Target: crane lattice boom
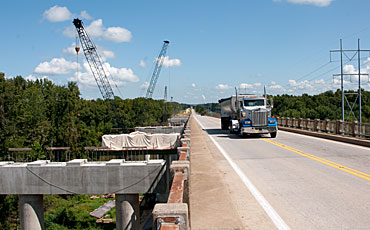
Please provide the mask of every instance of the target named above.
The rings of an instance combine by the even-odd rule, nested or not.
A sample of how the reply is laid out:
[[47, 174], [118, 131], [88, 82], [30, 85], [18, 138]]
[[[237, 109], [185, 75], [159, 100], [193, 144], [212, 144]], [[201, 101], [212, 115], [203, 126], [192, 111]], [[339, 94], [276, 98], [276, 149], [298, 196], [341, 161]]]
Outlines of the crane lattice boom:
[[151, 98], [153, 94], [155, 87], [156, 84], [159, 77], [159, 74], [161, 70], [165, 57], [169, 43], [169, 41], [164, 41], [164, 43], [157, 59], [156, 62], [155, 68], [153, 72], [149, 86], [146, 93], [146, 98]]
[[114, 94], [108, 78], [102, 64], [101, 58], [98, 53], [96, 47], [92, 41], [89, 37], [86, 31], [83, 26], [83, 24], [81, 20], [77, 18], [72, 21], [75, 26], [79, 36], [81, 44], [83, 50], [87, 61], [101, 93], [104, 99], [114, 99]]

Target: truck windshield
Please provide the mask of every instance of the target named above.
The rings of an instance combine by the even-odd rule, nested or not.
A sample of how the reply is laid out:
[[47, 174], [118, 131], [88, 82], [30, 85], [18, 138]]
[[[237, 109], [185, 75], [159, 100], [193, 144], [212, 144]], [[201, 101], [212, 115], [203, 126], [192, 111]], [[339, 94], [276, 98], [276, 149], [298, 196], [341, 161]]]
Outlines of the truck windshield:
[[256, 99], [252, 100], [244, 100], [244, 106], [248, 107], [249, 106], [264, 106], [264, 100], [262, 99]]

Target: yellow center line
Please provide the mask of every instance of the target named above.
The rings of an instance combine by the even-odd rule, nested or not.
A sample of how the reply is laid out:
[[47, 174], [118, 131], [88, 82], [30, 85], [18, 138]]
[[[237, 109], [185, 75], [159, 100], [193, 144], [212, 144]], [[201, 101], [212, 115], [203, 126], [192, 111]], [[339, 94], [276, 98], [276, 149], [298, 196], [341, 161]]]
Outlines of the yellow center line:
[[370, 174], [367, 174], [363, 172], [353, 169], [337, 163], [333, 162], [317, 156], [310, 154], [294, 148], [266, 139], [260, 139], [268, 143], [269, 143], [296, 153], [302, 156], [306, 157], [324, 164], [340, 170], [356, 176], [366, 180], [370, 181]]
[[[308, 153], [302, 151], [286, 145], [278, 143], [274, 141], [267, 139], [263, 138], [259, 138], [262, 140], [268, 143], [269, 143], [296, 153], [300, 155], [316, 161], [345, 172], [361, 178], [370, 181], [370, 174], [365, 173], [351, 168], [331, 161], [325, 159]], [[218, 123], [220, 123], [212, 119], [208, 118], [205, 118], [213, 122]]]

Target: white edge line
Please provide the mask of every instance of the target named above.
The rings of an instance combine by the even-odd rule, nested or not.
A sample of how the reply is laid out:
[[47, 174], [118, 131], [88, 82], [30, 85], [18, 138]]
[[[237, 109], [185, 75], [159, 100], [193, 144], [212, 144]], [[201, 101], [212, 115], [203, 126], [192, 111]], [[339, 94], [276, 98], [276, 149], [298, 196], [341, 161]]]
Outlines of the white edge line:
[[[213, 142], [220, 151], [222, 154], [242, 180], [252, 194], [262, 207], [273, 222], [278, 229], [281, 230], [287, 230], [291, 229], [289, 227], [268, 202], [252, 183], [236, 164], [231, 159], [226, 152], [214, 139], [211, 135], [208, 135]], [[200, 123], [196, 116], [194, 116], [194, 117], [203, 130], [205, 130], [204, 126]]]

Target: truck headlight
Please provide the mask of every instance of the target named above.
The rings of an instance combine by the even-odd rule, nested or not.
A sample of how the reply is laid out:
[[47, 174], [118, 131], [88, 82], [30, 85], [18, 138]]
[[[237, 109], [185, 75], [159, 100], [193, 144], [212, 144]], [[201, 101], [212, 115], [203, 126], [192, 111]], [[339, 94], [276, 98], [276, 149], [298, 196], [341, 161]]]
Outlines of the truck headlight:
[[245, 120], [244, 123], [246, 125], [250, 125], [251, 123], [251, 121], [249, 120]]

